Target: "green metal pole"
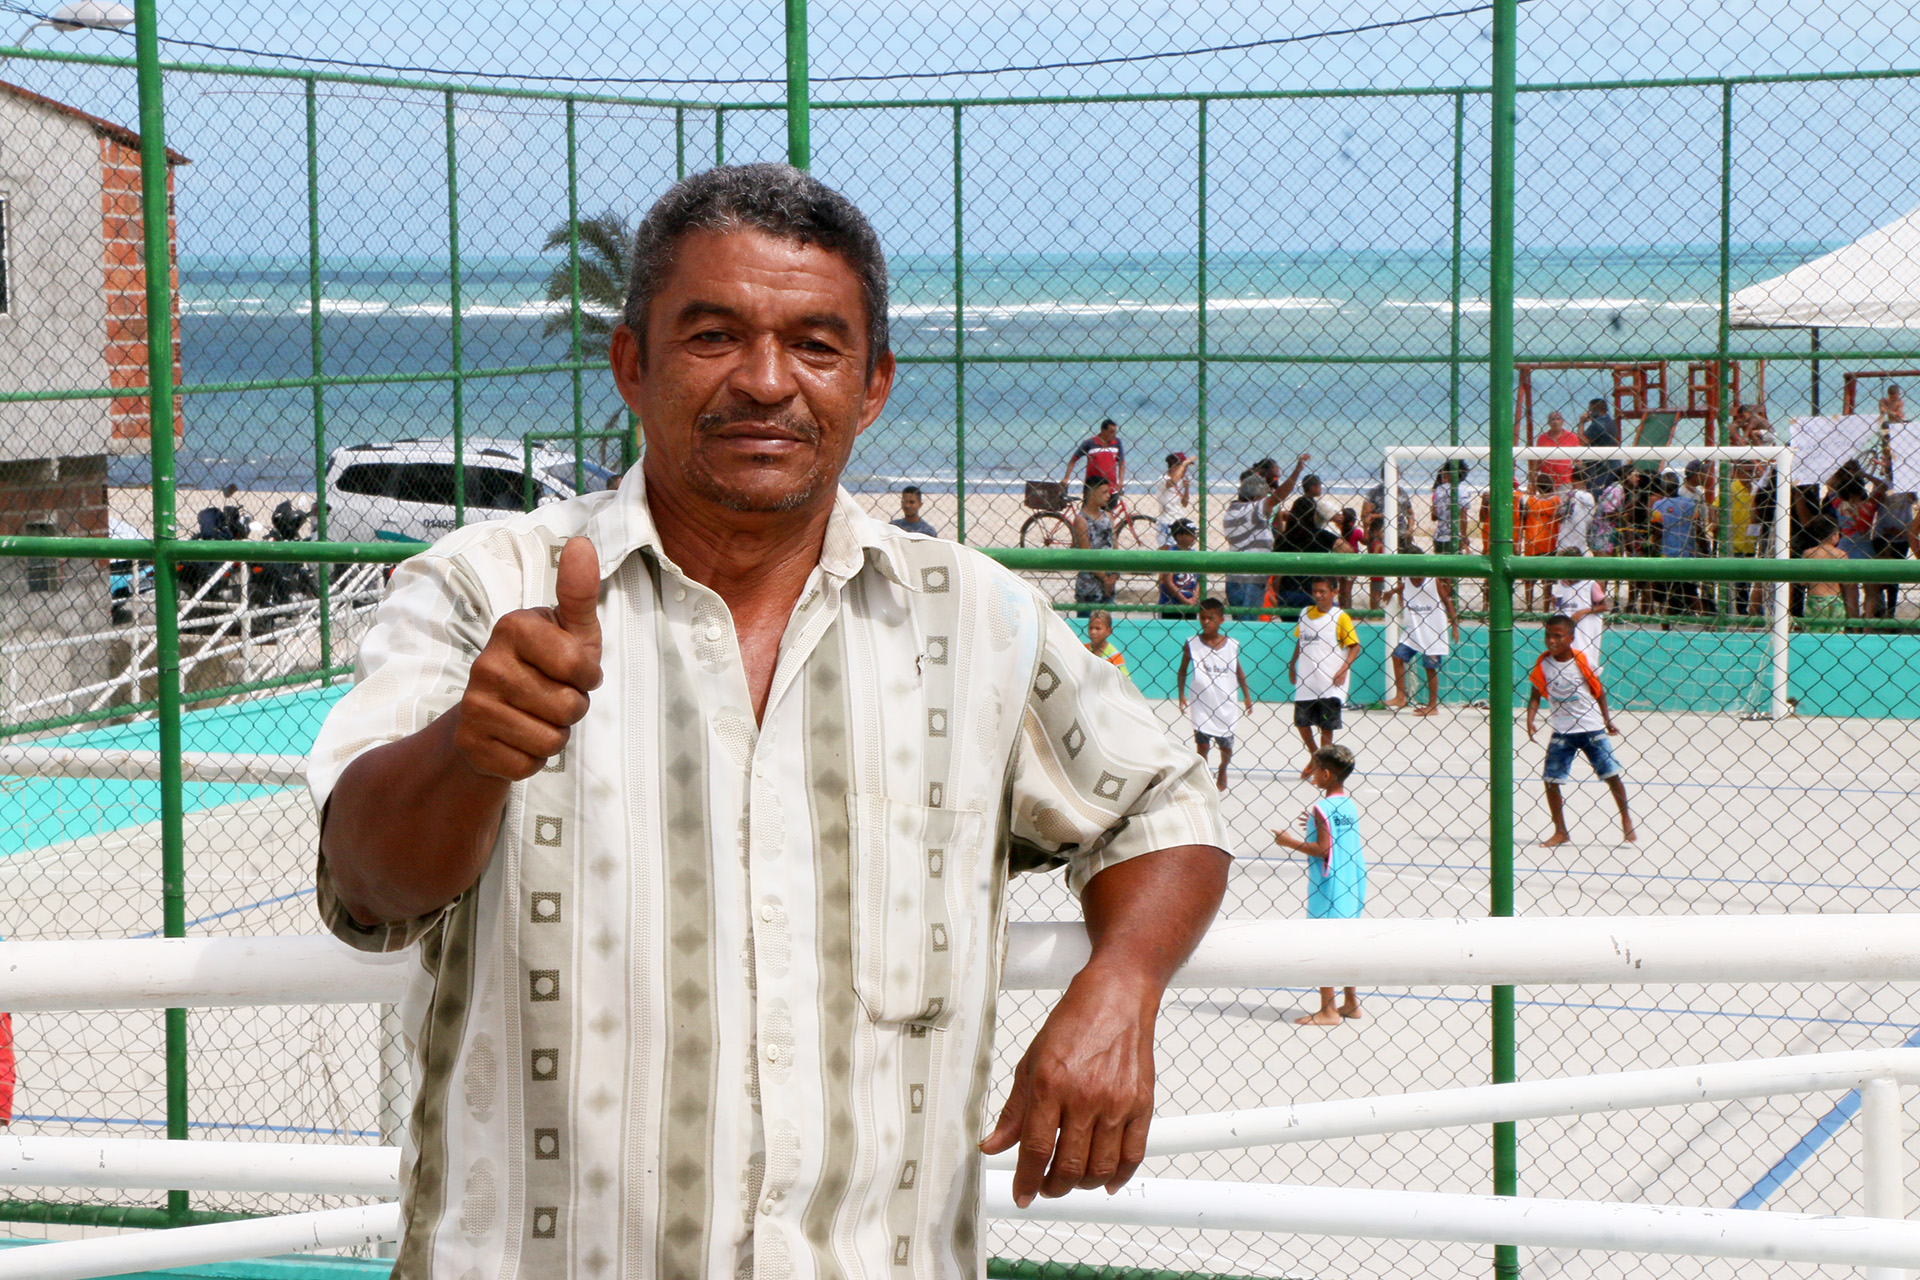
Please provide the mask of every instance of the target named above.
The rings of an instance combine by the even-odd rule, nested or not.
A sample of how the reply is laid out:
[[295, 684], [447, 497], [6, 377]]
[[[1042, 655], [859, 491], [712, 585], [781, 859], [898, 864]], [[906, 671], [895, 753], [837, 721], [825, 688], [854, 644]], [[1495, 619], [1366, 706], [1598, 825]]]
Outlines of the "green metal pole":
[[[164, 110], [155, 0], [135, 0], [136, 71], [139, 120], [143, 254], [149, 374], [149, 437], [151, 462], [153, 535], [158, 553], [176, 539], [174, 422], [175, 412], [173, 357], [170, 210]], [[160, 772], [163, 932], [168, 938], [185, 936], [184, 814], [182, 797], [179, 590], [176, 564], [169, 555], [157, 554], [154, 563], [156, 618], [156, 678]], [[187, 1015], [185, 1009], [171, 1008], [164, 1013], [167, 1138], [185, 1141], [189, 1136]], [[168, 1193], [168, 1218], [182, 1222], [190, 1211], [188, 1193], [174, 1189]]]
[[[583, 359], [579, 237], [578, 160], [575, 101], [569, 98], [566, 104], [567, 168], [569, 228], [570, 317], [571, 358], [576, 366], [571, 376], [574, 458], [574, 486], [576, 495], [585, 491], [584, 452], [584, 391], [582, 370], [578, 366]], [[525, 474], [531, 478], [530, 464]]]
[[806, 0], [785, 0], [786, 54], [786, 114], [789, 164], [804, 170], [810, 168], [810, 139], [809, 62]]
[[1196, 463], [1198, 474], [1199, 547], [1204, 551], [1209, 545], [1208, 486], [1209, 475], [1207, 326], [1208, 274], [1207, 181], [1208, 142], [1207, 137], [1208, 99], [1197, 100], [1197, 264]]
[[716, 108], [715, 112], [714, 135], [714, 164], [717, 166], [725, 164], [725, 108]]
[[461, 261], [459, 237], [455, 96], [451, 90], [444, 94], [446, 170], [450, 275], [449, 282], [451, 315], [452, 433], [455, 458], [454, 483], [455, 527], [464, 525], [466, 497], [464, 440], [464, 365], [461, 284]]
[[[310, 77], [305, 80], [306, 131], [307, 204], [310, 365], [315, 382], [311, 392], [314, 442], [315, 494], [315, 534], [317, 541], [327, 541], [327, 463], [323, 352], [324, 329], [321, 308], [318, 121], [317, 114], [317, 82]], [[333, 565], [318, 566], [321, 669], [332, 669], [330, 585]]]
[[[1733, 153], [1732, 111], [1733, 85], [1729, 82], [1722, 85], [1720, 205], [1718, 361], [1717, 365], [1719, 386], [1716, 443], [1727, 444], [1732, 383], [1730, 366], [1731, 196]], [[1727, 555], [1732, 520], [1731, 503], [1732, 468], [1730, 463], [1722, 460], [1718, 469], [1718, 551]], [[1723, 583], [1716, 587], [1717, 612], [1725, 616], [1732, 608], [1734, 587]]]
[[685, 107], [676, 107], [674, 112], [675, 124], [676, 168], [676, 182], [686, 177], [686, 142]]
[[954, 265], [955, 491], [957, 508], [956, 540], [964, 545], [966, 540], [966, 518], [965, 375], [964, 277], [962, 108], [956, 104], [952, 109]]
[[[1453, 213], [1451, 275], [1450, 354], [1450, 421], [1449, 444], [1460, 444], [1463, 256], [1464, 216], [1464, 151], [1466, 94], [1457, 92], [1454, 97], [1453, 170]], [[1449, 467], [1450, 528], [1456, 552], [1465, 550], [1465, 526], [1460, 500], [1460, 480], [1453, 468]]]
[[[1514, 761], [1513, 506], [1513, 450], [1515, 183], [1517, 0], [1494, 0], [1491, 61], [1491, 183], [1489, 268], [1489, 434], [1490, 456], [1489, 697], [1490, 914], [1498, 918], [1513, 915]], [[1516, 1035], [1513, 987], [1496, 985], [1491, 992], [1492, 1079], [1496, 1084], [1516, 1080]], [[1495, 1195], [1517, 1195], [1517, 1129], [1512, 1122], [1493, 1126], [1493, 1180]], [[1518, 1280], [1518, 1249], [1510, 1245], [1495, 1245], [1494, 1269], [1497, 1280]]]

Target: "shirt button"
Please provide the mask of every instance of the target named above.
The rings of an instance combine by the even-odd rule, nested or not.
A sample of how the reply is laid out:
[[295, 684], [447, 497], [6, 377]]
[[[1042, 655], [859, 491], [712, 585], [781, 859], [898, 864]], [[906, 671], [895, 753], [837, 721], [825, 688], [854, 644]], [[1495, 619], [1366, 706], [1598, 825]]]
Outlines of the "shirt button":
[[780, 1058], [780, 1048], [776, 1045], [769, 1045], [765, 1047], [764, 1053], [766, 1058], [769, 1063], [777, 1064]]
[[774, 908], [770, 905], [763, 905], [760, 909], [760, 919], [766, 922], [772, 922], [775, 918], [776, 914]]
[[777, 1210], [779, 1198], [778, 1193], [771, 1193], [761, 1203], [761, 1212], [766, 1215], [772, 1215]]
[[673, 595], [673, 599], [677, 602], [684, 601], [687, 593], [685, 588], [677, 586], [674, 590]]
[[705, 630], [705, 638], [711, 642], [717, 642], [722, 638], [724, 631], [721, 625], [717, 622], [709, 623]]

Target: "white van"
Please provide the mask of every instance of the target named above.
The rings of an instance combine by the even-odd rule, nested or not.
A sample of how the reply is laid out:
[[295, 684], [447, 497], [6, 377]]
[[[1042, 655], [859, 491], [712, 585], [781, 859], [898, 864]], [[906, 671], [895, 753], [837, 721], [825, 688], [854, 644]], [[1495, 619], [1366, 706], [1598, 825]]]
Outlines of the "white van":
[[[450, 437], [364, 444], [336, 449], [330, 454], [327, 473], [328, 539], [338, 541], [433, 541], [455, 527], [455, 450]], [[575, 495], [573, 454], [542, 446], [533, 450], [530, 488], [519, 442], [472, 438], [464, 441], [466, 522], [502, 518], [534, 506], [543, 506]], [[583, 463], [587, 491], [610, 488], [616, 474], [591, 462]]]

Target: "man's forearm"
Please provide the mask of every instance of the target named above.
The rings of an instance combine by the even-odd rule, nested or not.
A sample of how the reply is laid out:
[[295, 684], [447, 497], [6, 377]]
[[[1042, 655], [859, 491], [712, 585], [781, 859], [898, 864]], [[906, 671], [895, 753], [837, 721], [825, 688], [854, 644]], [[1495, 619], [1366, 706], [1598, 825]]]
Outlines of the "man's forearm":
[[1142, 993], [1155, 1000], [1208, 929], [1224, 897], [1230, 860], [1224, 851], [1210, 846], [1190, 845], [1159, 850], [1104, 869], [1088, 882], [1081, 903], [1092, 951], [1086, 971], [1122, 975], [1141, 984]]
[[471, 768], [453, 745], [460, 712], [457, 707], [421, 731], [363, 754], [345, 769], [329, 798], [319, 844], [336, 893], [350, 914], [363, 926], [409, 920], [441, 907], [471, 886], [484, 871], [498, 828], [510, 784], [504, 779], [485, 776]]

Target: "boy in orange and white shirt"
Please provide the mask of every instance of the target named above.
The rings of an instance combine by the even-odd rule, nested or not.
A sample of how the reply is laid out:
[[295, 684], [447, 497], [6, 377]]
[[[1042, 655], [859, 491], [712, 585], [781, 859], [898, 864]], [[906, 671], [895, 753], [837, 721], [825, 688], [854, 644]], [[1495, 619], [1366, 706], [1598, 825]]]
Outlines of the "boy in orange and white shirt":
[[1561, 785], [1570, 780], [1570, 766], [1575, 753], [1584, 754], [1608, 786], [1619, 811], [1625, 842], [1635, 843], [1637, 835], [1629, 814], [1622, 769], [1614, 758], [1607, 738], [1620, 732], [1613, 723], [1599, 677], [1585, 656], [1574, 648], [1575, 626], [1570, 618], [1557, 614], [1545, 624], [1546, 652], [1536, 660], [1530, 675], [1531, 690], [1527, 710], [1527, 731], [1530, 741], [1536, 733], [1536, 714], [1544, 696], [1550, 705], [1550, 736], [1543, 778], [1554, 833], [1539, 843], [1545, 848], [1565, 844], [1572, 840], [1565, 823]]

